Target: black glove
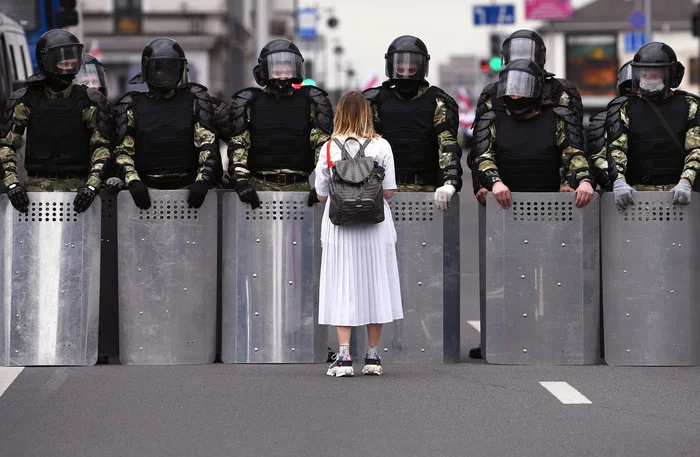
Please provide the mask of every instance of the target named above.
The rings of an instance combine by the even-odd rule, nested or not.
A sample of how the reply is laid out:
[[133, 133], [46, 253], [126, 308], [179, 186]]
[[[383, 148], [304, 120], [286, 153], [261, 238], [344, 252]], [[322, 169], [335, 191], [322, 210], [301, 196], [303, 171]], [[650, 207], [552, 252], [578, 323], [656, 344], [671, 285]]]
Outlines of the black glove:
[[89, 185], [83, 185], [78, 188], [76, 196], [73, 203], [74, 205], [74, 209], [76, 213], [81, 213], [87, 210], [90, 206], [94, 200], [97, 195], [96, 191], [94, 187]]
[[318, 202], [318, 197], [315, 188], [314, 188], [310, 190], [308, 197], [308, 206], [312, 206], [316, 203]]
[[129, 182], [128, 189], [133, 199], [136, 206], [143, 210], [150, 208], [151, 202], [147, 186], [143, 182], [139, 180]]
[[206, 195], [208, 191], [208, 186], [206, 182], [202, 181], [196, 181], [188, 186], [189, 192], [187, 203], [190, 208], [199, 208], [203, 203], [205, 199]]
[[235, 182], [233, 188], [237, 193], [241, 202], [248, 203], [250, 204], [252, 209], [255, 209], [260, 206], [260, 201], [258, 196], [254, 188], [250, 184], [247, 180], [240, 180]]
[[18, 184], [11, 184], [8, 188], [7, 194], [9, 199], [11, 203], [15, 209], [22, 213], [28, 213], [29, 201], [27, 193], [25, 189], [22, 185]]

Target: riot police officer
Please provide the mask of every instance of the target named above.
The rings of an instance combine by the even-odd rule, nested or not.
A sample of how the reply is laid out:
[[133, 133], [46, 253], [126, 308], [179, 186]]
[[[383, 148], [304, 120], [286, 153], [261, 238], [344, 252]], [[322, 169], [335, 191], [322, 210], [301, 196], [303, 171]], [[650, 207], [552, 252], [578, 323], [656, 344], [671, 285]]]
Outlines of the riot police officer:
[[[315, 166], [321, 146], [328, 140], [333, 129], [333, 110], [326, 92], [314, 86], [304, 86], [295, 90], [291, 85], [301, 83], [303, 79], [303, 57], [295, 44], [286, 39], [275, 39], [266, 44], [260, 51], [258, 62], [253, 71], [255, 81], [264, 88], [247, 88], [233, 95], [231, 106], [232, 132], [228, 152], [229, 159], [228, 172], [230, 181], [228, 187], [235, 189], [241, 201], [248, 203], [255, 209], [260, 203], [255, 189], [270, 191], [300, 191], [309, 190], [309, 177]], [[318, 201], [315, 191], [311, 188], [308, 200], [309, 206]]]
[[452, 196], [462, 187], [461, 149], [457, 141], [458, 121], [458, 107], [455, 100], [438, 87], [430, 85], [425, 79], [428, 75], [430, 57], [426, 46], [422, 40], [414, 36], [404, 35], [393, 40], [385, 55], [385, 74], [389, 79], [380, 86], [366, 90], [365, 95], [372, 107], [376, 130], [390, 143], [395, 158], [396, 178], [399, 191], [435, 191], [434, 199], [437, 207], [442, 210], [448, 209]]
[[583, 139], [570, 129], [577, 124], [575, 113], [567, 107], [542, 104], [542, 94], [545, 84], [545, 72], [534, 62], [523, 59], [510, 61], [499, 75], [497, 98], [502, 106], [483, 114], [475, 130], [475, 166], [482, 185], [493, 192], [495, 198], [504, 209], [511, 205], [511, 190], [517, 192], [557, 192], [567, 183], [576, 191], [575, 205], [581, 207], [587, 204], [593, 196], [589, 166], [583, 151]]
[[108, 95], [108, 91], [107, 87], [105, 70], [103, 64], [96, 58], [89, 54], [83, 54], [83, 64], [79, 72], [74, 79], [74, 84], [81, 84], [100, 91], [106, 98]]
[[[566, 79], [556, 78], [544, 68], [546, 60], [546, 47], [540, 35], [531, 30], [523, 29], [514, 32], [503, 42], [501, 50], [502, 61], [504, 66], [514, 59], [526, 59], [534, 62], [541, 67], [545, 74], [544, 85], [542, 92], [540, 106], [560, 106], [568, 108], [573, 112], [575, 121], [570, 123], [567, 130], [578, 136], [583, 137], [583, 109], [580, 94], [574, 85]], [[497, 98], [498, 81], [486, 86], [482, 92], [477, 103], [474, 124], [475, 128], [478, 121], [484, 114], [500, 104], [502, 109], [502, 99]], [[471, 153], [468, 157], [468, 164], [472, 171], [474, 193], [481, 203], [485, 203], [487, 190], [481, 186], [476, 175], [476, 171], [473, 167], [475, 156]], [[563, 190], [570, 191], [569, 186], [563, 186]], [[478, 136], [475, 130], [474, 137]]]
[[128, 92], [116, 105], [116, 162], [135, 203], [139, 208], [146, 209], [151, 205], [148, 188], [165, 189], [176, 189], [185, 188], [189, 189], [188, 202], [190, 207], [199, 208], [203, 203], [209, 188], [215, 185], [217, 163], [220, 159], [214, 129], [214, 108], [206, 89], [202, 86], [184, 82], [187, 61], [181, 45], [170, 38], [157, 38], [148, 43], [142, 52], [141, 71], [129, 82], [133, 84], [146, 82], [148, 92]]
[[684, 205], [690, 203], [692, 189], [700, 164], [700, 126], [698, 116], [698, 96], [674, 89], [681, 83], [684, 73], [684, 66], [678, 61], [672, 48], [662, 42], [650, 42], [640, 47], [632, 61], [632, 86], [637, 95], [617, 98], [609, 104], [606, 123], [607, 137], [607, 148], [615, 162], [618, 174], [613, 186], [616, 205], [621, 212], [634, 203], [633, 191], [672, 191], [674, 204]]
[[[590, 117], [588, 125], [585, 130], [586, 134], [586, 153], [588, 157], [591, 170], [597, 184], [604, 190], [608, 191], [612, 190], [613, 183], [617, 177], [617, 170], [614, 162], [606, 147], [605, 122], [607, 115], [607, 108], [596, 113]], [[620, 69], [617, 76], [617, 93], [618, 97], [626, 97], [634, 93], [632, 86], [632, 72], [631, 61], [627, 61]]]
[[[73, 205], [76, 212], [83, 212], [92, 204], [103, 182], [103, 168], [111, 156], [110, 134], [112, 123], [111, 110], [104, 95], [97, 90], [72, 83], [83, 62], [83, 46], [73, 34], [63, 29], [52, 29], [43, 34], [36, 45], [36, 58], [39, 70], [27, 80], [25, 86], [15, 91], [8, 102], [0, 132], [0, 156], [9, 200], [18, 211], [27, 213], [29, 204], [27, 191], [78, 191]], [[19, 182], [17, 167], [17, 151], [20, 145], [26, 129], [25, 168], [28, 176], [24, 185]]]

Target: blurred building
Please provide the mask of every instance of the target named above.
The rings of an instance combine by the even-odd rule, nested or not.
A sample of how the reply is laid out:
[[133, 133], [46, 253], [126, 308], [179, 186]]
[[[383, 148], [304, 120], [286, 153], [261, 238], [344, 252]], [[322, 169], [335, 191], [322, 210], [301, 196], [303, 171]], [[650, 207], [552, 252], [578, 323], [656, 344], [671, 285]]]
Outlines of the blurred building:
[[487, 72], [482, 66], [483, 57], [473, 55], [458, 55], [456, 56], [450, 56], [450, 60], [444, 64], [440, 64], [438, 68], [438, 78], [440, 82], [440, 88], [456, 99], [458, 98], [458, 90], [463, 87], [474, 104], [478, 99], [479, 95], [485, 86], [497, 79], [497, 73], [489, 70]]

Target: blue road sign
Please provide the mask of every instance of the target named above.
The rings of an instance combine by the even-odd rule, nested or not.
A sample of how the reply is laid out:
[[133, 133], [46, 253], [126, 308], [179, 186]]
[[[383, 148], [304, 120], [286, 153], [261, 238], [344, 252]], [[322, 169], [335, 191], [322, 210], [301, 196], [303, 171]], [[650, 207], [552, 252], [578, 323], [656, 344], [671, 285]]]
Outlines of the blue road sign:
[[645, 32], [628, 32], [623, 34], [624, 46], [624, 51], [628, 53], [635, 52], [644, 44], [649, 40]]
[[647, 19], [645, 14], [641, 11], [635, 11], [629, 18], [629, 22], [633, 28], [638, 29], [642, 29], [645, 27]]
[[514, 4], [509, 4], [507, 5], [476, 5], [473, 7], [474, 25], [484, 25], [507, 24], [515, 24]]
[[300, 38], [317, 38], [318, 36], [317, 23], [318, 17], [316, 8], [305, 8], [298, 10], [297, 16], [297, 33]]

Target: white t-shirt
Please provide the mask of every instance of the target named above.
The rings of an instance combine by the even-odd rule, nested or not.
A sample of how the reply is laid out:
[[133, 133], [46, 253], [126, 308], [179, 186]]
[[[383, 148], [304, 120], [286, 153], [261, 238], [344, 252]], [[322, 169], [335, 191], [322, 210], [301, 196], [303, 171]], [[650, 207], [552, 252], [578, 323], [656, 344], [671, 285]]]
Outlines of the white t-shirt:
[[[396, 189], [394, 162], [392, 150], [390, 144], [384, 138], [377, 138], [372, 140], [365, 149], [365, 156], [374, 158], [380, 166], [384, 167], [385, 173], [383, 184], [383, 189], [388, 190]], [[325, 143], [321, 148], [318, 161], [315, 172], [315, 188], [318, 195], [323, 196], [329, 196], [331, 175], [327, 161], [327, 153], [328, 143]], [[345, 143], [346, 137], [336, 137], [345, 147], [347, 152], [354, 157], [360, 149], [360, 145], [367, 139], [358, 138], [360, 143], [352, 140]], [[341, 150], [331, 138], [330, 155], [332, 162], [340, 161], [342, 154]]]

